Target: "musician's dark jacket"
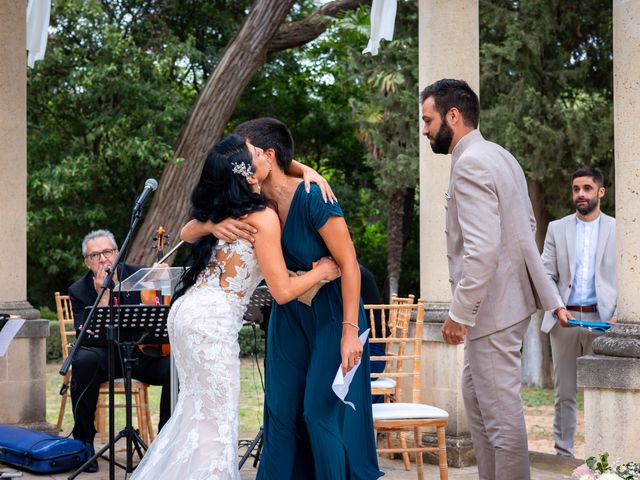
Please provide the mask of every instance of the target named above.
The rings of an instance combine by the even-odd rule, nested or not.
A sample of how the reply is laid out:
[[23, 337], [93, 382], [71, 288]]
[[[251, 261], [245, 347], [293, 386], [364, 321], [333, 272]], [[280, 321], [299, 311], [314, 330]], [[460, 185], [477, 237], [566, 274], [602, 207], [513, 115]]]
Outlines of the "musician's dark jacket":
[[[94, 423], [100, 384], [108, 380], [108, 364], [107, 348], [98, 346], [84, 347], [78, 349], [72, 364], [71, 395], [75, 421], [72, 433], [74, 437], [92, 445], [96, 431]], [[147, 384], [162, 385], [158, 430], [162, 427], [170, 417], [170, 360], [168, 356], [157, 358], [146, 355], [136, 348], [133, 353], [135, 361], [132, 372], [133, 378]], [[85, 322], [85, 307], [92, 306], [98, 296], [93, 283], [94, 275], [90, 270], [71, 286], [68, 291], [71, 300], [76, 330]], [[122, 292], [120, 304], [140, 304], [140, 292]], [[125, 279], [143, 267], [139, 265], [125, 264], [118, 272], [118, 279]], [[115, 361], [115, 378], [123, 375], [120, 361]]]
[[[70, 286], [68, 291], [71, 302], [74, 319], [74, 326], [77, 332], [80, 326], [84, 323], [85, 317], [85, 307], [91, 307], [97, 298], [97, 293], [94, 286], [94, 273], [89, 269], [83, 276]], [[124, 264], [118, 271], [118, 279], [125, 279], [144, 267], [142, 265]], [[121, 304], [141, 304], [140, 291], [132, 292], [121, 292]]]

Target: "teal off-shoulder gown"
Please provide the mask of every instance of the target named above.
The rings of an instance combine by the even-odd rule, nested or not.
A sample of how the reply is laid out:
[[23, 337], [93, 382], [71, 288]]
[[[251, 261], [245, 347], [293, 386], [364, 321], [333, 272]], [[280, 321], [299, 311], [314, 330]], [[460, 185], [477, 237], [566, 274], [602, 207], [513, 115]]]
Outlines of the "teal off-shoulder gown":
[[[383, 475], [379, 470], [375, 445], [372, 418], [368, 342], [364, 349], [361, 363], [352, 382], [346, 399], [355, 405], [356, 411], [344, 404], [334, 393], [331, 386], [341, 361], [340, 346], [343, 312], [341, 284], [339, 279], [322, 286], [310, 307], [296, 300], [282, 306], [274, 302], [268, 328], [267, 340], [264, 445], [257, 480], [373, 480]], [[288, 269], [295, 271], [310, 271], [313, 262], [330, 253], [318, 231], [322, 228], [331, 216], [344, 216], [338, 203], [325, 203], [317, 186], [313, 185], [309, 194], [301, 181], [294, 195], [282, 234], [283, 253]], [[368, 327], [361, 301], [358, 321], [361, 332]]]

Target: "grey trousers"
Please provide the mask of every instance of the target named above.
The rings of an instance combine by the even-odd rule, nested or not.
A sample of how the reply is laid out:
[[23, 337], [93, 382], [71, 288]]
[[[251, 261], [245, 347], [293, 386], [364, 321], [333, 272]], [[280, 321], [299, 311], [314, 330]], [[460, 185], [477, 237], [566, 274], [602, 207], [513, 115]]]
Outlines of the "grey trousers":
[[[580, 327], [564, 328], [558, 323], [550, 330], [550, 339], [554, 370], [555, 411], [553, 428], [554, 432], [554, 446], [558, 455], [573, 457], [576, 427], [577, 357], [593, 354], [592, 344], [594, 339], [601, 335]], [[601, 321], [596, 312], [590, 313], [571, 312], [578, 319], [589, 321]]]
[[527, 434], [520, 393], [521, 387], [521, 350], [523, 337], [529, 323], [528, 318], [512, 326], [484, 337], [472, 340], [466, 339], [464, 365], [462, 379], [462, 392], [477, 460], [480, 480], [530, 480]]

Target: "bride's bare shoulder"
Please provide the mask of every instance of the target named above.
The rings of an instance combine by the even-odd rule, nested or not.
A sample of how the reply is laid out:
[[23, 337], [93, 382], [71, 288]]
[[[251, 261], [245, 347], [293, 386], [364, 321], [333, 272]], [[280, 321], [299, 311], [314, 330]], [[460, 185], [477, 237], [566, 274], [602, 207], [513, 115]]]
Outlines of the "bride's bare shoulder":
[[256, 211], [249, 214], [246, 218], [246, 222], [258, 229], [275, 225], [279, 225], [279, 221], [277, 213], [271, 208], [268, 207], [262, 210]]

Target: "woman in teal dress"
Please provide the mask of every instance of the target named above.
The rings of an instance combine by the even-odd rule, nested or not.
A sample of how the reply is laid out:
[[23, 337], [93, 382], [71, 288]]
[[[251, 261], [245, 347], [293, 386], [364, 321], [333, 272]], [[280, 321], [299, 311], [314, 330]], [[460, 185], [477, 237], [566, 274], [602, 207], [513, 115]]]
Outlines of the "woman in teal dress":
[[[361, 348], [357, 336], [368, 328], [360, 296], [360, 271], [355, 252], [342, 211], [338, 204], [325, 202], [319, 188], [314, 184], [307, 193], [301, 180], [284, 174], [293, 156], [293, 141], [287, 127], [276, 119], [262, 118], [240, 124], [236, 132], [264, 150], [272, 162], [273, 168], [270, 177], [262, 186], [263, 193], [277, 205], [282, 227], [282, 247], [287, 268], [294, 272], [311, 270], [314, 260], [330, 254], [341, 268], [342, 278], [322, 286], [309, 306], [297, 300], [281, 305], [274, 303], [268, 327], [267, 340], [264, 443], [257, 480], [373, 480], [383, 475], [379, 470], [373, 429], [368, 344]], [[332, 383], [340, 365], [347, 371], [361, 358], [361, 362], [352, 381], [346, 400], [354, 404], [355, 410], [341, 401], [332, 390]]]
[[[362, 360], [350, 387], [346, 400], [354, 403], [355, 410], [341, 402], [331, 388], [338, 367], [341, 363], [340, 340], [344, 326], [341, 281], [336, 280], [320, 288], [309, 307], [298, 300], [282, 305], [274, 304], [268, 328], [266, 390], [264, 431], [265, 441], [257, 479], [352, 479], [372, 480], [382, 475], [378, 468], [372, 423], [369, 360], [368, 348], [363, 349]], [[332, 254], [319, 232], [331, 217], [338, 217], [342, 220], [343, 213], [337, 203], [331, 204], [323, 201], [318, 187], [314, 185], [308, 195], [300, 182], [295, 192], [283, 231], [282, 242], [286, 266], [293, 271], [309, 271], [313, 259]], [[368, 328], [361, 300], [358, 306], [358, 325], [360, 333]]]

